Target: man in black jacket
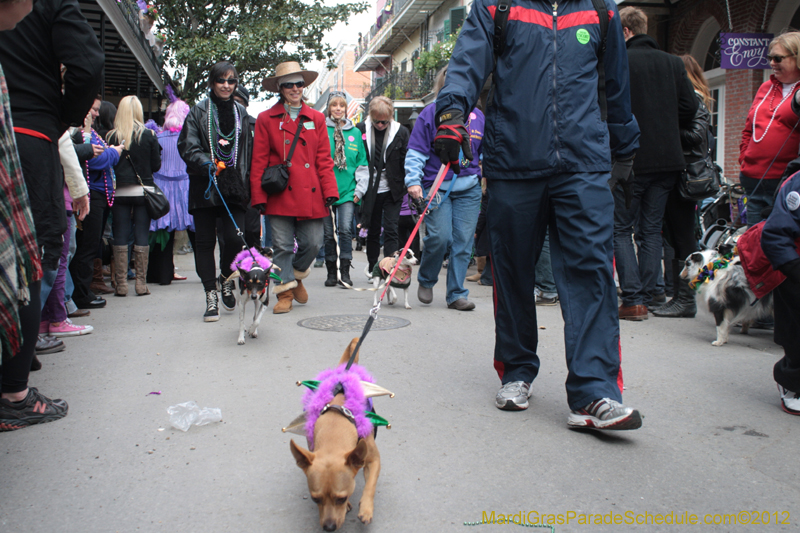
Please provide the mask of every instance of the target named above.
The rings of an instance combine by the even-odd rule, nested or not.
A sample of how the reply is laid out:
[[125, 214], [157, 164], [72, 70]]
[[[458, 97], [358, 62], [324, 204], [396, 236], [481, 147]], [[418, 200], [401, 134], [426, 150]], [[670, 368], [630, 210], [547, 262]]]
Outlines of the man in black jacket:
[[[32, 12], [13, 30], [0, 33], [0, 62], [5, 68], [16, 140], [32, 209], [38, 244], [43, 251], [42, 264], [44, 275], [40, 301], [46, 301], [56, 273], [63, 246], [62, 236], [67, 227], [63, 188], [64, 184], [57, 143], [68, 126], [81, 124], [99, 91], [104, 63], [104, 55], [94, 32], [81, 12], [77, 0], [39, 0], [34, 3]], [[65, 67], [62, 92], [61, 64]], [[76, 302], [80, 308], [92, 302]]]
[[[655, 294], [656, 283], [660, 267], [662, 246], [661, 229], [667, 197], [685, 166], [679, 129], [689, 125], [698, 107], [698, 103], [681, 58], [659, 50], [656, 40], [647, 35], [647, 17], [639, 8], [627, 7], [619, 11], [628, 53], [630, 78], [631, 108], [641, 130], [640, 146], [633, 165], [634, 177], [630, 204], [626, 205], [625, 193], [619, 188], [615, 189], [615, 213], [614, 246], [617, 270], [622, 291], [622, 304], [619, 309], [619, 318], [638, 321], [647, 319], [647, 306], [652, 299], [665, 301], [664, 294]], [[632, 240], [635, 224], [637, 233], [638, 261]]]

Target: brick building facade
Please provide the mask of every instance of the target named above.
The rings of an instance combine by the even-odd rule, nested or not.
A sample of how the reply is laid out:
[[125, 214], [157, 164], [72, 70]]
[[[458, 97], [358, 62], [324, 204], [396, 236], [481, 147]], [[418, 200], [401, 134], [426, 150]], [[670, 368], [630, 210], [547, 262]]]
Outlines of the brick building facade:
[[777, 35], [790, 28], [800, 29], [800, 0], [672, 0], [668, 8], [663, 1], [650, 3], [641, 1], [620, 2], [619, 9], [631, 4], [641, 8], [649, 15], [649, 34], [656, 38], [664, 49], [673, 54], [691, 54], [704, 69], [717, 102], [714, 112], [718, 145], [718, 162], [723, 165], [725, 175], [729, 178], [737, 179], [739, 172], [738, 158], [741, 135], [747, 115], [759, 86], [768, 78], [771, 70], [723, 70], [719, 68], [719, 32], [748, 33], [772, 33]]

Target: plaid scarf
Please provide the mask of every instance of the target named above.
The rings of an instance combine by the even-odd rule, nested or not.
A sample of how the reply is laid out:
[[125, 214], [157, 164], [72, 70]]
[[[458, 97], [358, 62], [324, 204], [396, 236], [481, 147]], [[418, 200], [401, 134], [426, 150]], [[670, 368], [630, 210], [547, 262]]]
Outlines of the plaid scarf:
[[16, 146], [7, 88], [1, 65], [0, 67], [0, 105], [2, 109], [0, 116], [0, 348], [3, 352], [8, 351], [12, 356], [19, 352], [21, 342], [19, 312], [19, 306], [28, 304], [30, 296], [28, 288], [30, 284], [42, 278], [42, 273], [27, 189], [22, 175], [21, 166]]
[[345, 170], [347, 167], [344, 144], [343, 132], [342, 127], [346, 120], [341, 120], [333, 119], [335, 124], [334, 137], [334, 163], [335, 167], [341, 170]]

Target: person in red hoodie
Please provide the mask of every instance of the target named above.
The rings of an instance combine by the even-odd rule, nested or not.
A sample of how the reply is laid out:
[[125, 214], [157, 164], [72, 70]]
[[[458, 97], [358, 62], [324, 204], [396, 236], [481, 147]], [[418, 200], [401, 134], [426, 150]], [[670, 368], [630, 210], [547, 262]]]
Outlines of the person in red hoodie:
[[800, 146], [800, 126], [797, 115], [792, 109], [792, 100], [800, 88], [800, 71], [797, 57], [800, 52], [800, 32], [787, 32], [773, 39], [770, 44], [768, 56], [773, 73], [760, 87], [751, 106], [741, 138], [739, 162], [741, 169], [739, 178], [747, 197], [746, 221], [750, 226], [762, 221], [762, 210], [773, 205], [774, 197], [780, 179], [788, 163], [797, 157]]
[[[282, 283], [275, 285], [273, 290], [279, 300], [273, 309], [274, 314], [288, 313], [292, 308], [293, 299], [305, 305], [309, 297], [301, 281], [308, 276], [313, 262], [323, 242], [323, 218], [330, 215], [329, 208], [339, 197], [325, 118], [323, 114], [311, 108], [303, 102], [303, 88], [315, 80], [318, 73], [302, 70], [297, 62], [287, 62], [277, 65], [275, 76], [266, 78], [262, 84], [266, 91], [279, 94], [279, 103], [257, 116], [251, 171], [251, 204], [263, 214], [267, 214], [271, 228], [274, 252], [273, 263], [279, 267]], [[299, 138], [288, 165], [289, 177], [287, 186], [283, 191], [268, 195], [261, 187], [261, 178], [268, 167], [286, 163], [296, 132], [302, 127]]]

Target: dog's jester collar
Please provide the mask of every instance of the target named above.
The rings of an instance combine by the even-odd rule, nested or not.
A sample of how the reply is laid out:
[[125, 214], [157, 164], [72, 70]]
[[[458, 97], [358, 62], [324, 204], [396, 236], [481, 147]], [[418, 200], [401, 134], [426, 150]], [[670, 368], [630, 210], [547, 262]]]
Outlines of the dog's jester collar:
[[702, 270], [697, 275], [689, 284], [689, 288], [698, 292], [703, 283], [706, 283], [714, 279], [716, 271], [726, 268], [737, 258], [738, 250], [734, 248], [734, 251], [718, 258], [704, 266]]
[[[337, 412], [349, 420], [355, 425], [359, 438], [366, 438], [373, 430], [374, 426], [391, 426], [388, 421], [372, 411], [370, 398], [382, 395], [395, 396], [391, 392], [375, 384], [373, 379], [363, 367], [354, 364], [348, 371], [344, 363], [335, 368], [323, 371], [316, 380], [298, 381], [297, 386], [303, 385], [308, 388], [303, 397], [304, 412], [283, 429], [283, 432], [291, 432], [305, 435], [309, 444], [309, 449], [313, 450], [314, 427], [319, 416], [332, 410]], [[333, 398], [340, 392], [344, 393], [345, 400], [342, 406], [332, 404]]]

